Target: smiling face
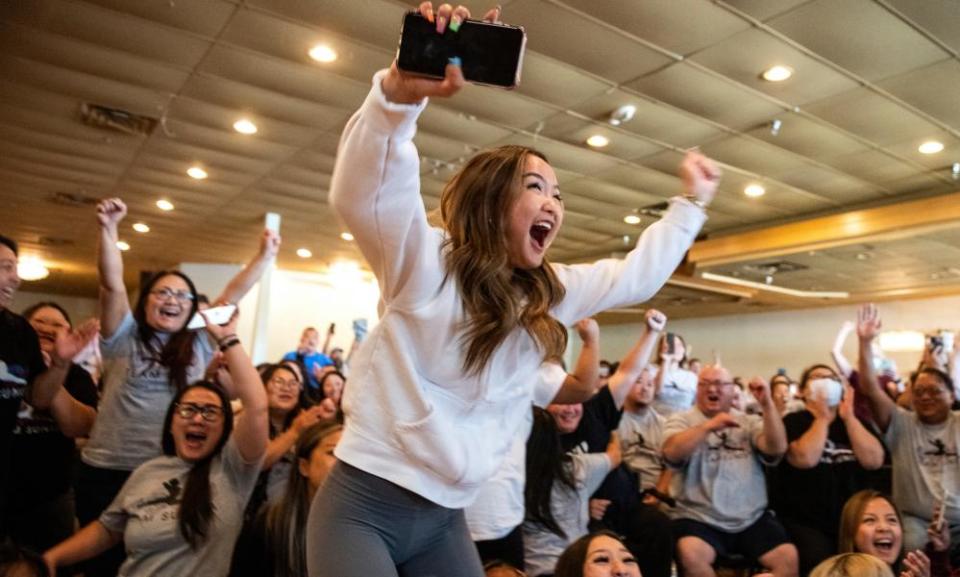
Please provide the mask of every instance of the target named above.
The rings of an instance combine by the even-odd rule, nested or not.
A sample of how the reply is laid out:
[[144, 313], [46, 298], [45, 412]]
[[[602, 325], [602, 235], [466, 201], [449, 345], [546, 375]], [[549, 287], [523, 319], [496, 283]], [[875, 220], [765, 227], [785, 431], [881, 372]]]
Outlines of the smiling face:
[[895, 563], [900, 554], [902, 545], [902, 528], [894, 507], [884, 498], [874, 498], [866, 505], [853, 542], [857, 551], [875, 556], [891, 565]]
[[555, 173], [551, 166], [544, 160], [533, 154], [527, 154], [524, 160], [524, 166], [520, 182], [520, 190], [515, 193], [513, 204], [509, 207], [506, 222], [506, 239], [507, 253], [511, 267], [523, 269], [532, 269], [541, 266], [547, 250], [559, 231], [563, 218], [563, 206]]
[[626, 547], [618, 540], [606, 535], [599, 535], [592, 540], [588, 546], [583, 568], [583, 577], [640, 577], [641, 573], [636, 560]]
[[[181, 396], [171, 422], [170, 429], [177, 457], [189, 462], [195, 462], [211, 454], [219, 442], [224, 430], [224, 415], [220, 397], [212, 391], [201, 387], [192, 387]], [[211, 420], [204, 418], [202, 411], [210, 413], [216, 412], [217, 416]], [[181, 413], [185, 410], [190, 410], [194, 413], [186, 418]]]
[[193, 306], [194, 297], [187, 282], [179, 276], [170, 274], [160, 277], [153, 285], [145, 303], [145, 318], [148, 325], [155, 330], [168, 333], [178, 332], [186, 325]]
[[322, 389], [325, 398], [328, 398], [339, 404], [344, 386], [344, 379], [339, 375], [334, 373], [330, 373], [322, 380]]
[[652, 366], [648, 366], [641, 373], [630, 392], [629, 397], [631, 403], [639, 407], [645, 407], [650, 405], [653, 401], [655, 394], [655, 390], [654, 375]]
[[547, 407], [547, 411], [554, 417], [558, 431], [562, 434], [572, 433], [576, 430], [581, 420], [583, 412], [583, 408], [582, 404], [561, 405], [562, 404], [552, 404]]
[[52, 353], [58, 336], [67, 332], [70, 328], [70, 323], [59, 310], [53, 307], [46, 306], [35, 310], [27, 320], [36, 332], [38, 336], [41, 350], [49, 354]]
[[311, 355], [317, 352], [319, 341], [319, 334], [317, 330], [313, 328], [308, 328], [303, 331], [298, 347], [298, 351], [305, 356]]
[[312, 494], [317, 491], [329, 474], [337, 460], [333, 453], [341, 437], [341, 431], [338, 430], [324, 437], [311, 453], [309, 461], [305, 459], [299, 459], [298, 467], [300, 474], [308, 480], [309, 488]]
[[17, 270], [18, 259], [13, 250], [4, 244], [0, 244], [0, 310], [4, 310], [11, 305], [14, 296], [21, 283]]
[[947, 386], [940, 378], [933, 374], [922, 371], [916, 378], [911, 390], [914, 409], [919, 420], [926, 424], [938, 424], [943, 422], [949, 417], [954, 398], [952, 393]]
[[285, 367], [281, 367], [274, 370], [272, 374], [265, 384], [268, 400], [268, 406], [273, 411], [278, 411], [285, 414], [292, 410], [298, 405], [301, 388], [301, 384], [295, 374], [290, 370]]
[[725, 368], [709, 365], [702, 369], [698, 379], [698, 384], [696, 396], [696, 403], [698, 407], [705, 416], [711, 417], [721, 412], [729, 412], [739, 394], [739, 389], [734, 383], [730, 374]]

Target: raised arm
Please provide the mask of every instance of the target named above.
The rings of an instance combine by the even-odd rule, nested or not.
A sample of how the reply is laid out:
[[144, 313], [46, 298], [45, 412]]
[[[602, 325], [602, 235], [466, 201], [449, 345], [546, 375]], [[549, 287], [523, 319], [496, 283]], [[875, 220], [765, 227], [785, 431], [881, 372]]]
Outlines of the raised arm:
[[238, 303], [260, 279], [263, 274], [276, 258], [281, 242], [280, 234], [270, 229], [264, 229], [260, 242], [259, 250], [245, 267], [234, 276], [214, 303]]
[[679, 465], [686, 462], [689, 458], [704, 441], [711, 432], [733, 427], [739, 427], [738, 423], [734, 417], [727, 413], [721, 412], [700, 424], [686, 429], [670, 436], [665, 439], [662, 450], [663, 457], [666, 462], [675, 465]]
[[842, 352], [844, 344], [849, 334], [854, 331], [855, 327], [854, 323], [850, 321], [845, 321], [842, 325], [836, 336], [831, 353], [832, 358], [840, 374], [849, 379], [854, 369]]
[[75, 329], [58, 334], [50, 364], [46, 371], [38, 375], [28, 386], [25, 393], [25, 401], [36, 409], [43, 410], [49, 410], [60, 393], [73, 358], [83, 350], [96, 335], [99, 329], [99, 324], [96, 320], [92, 319], [85, 322]]
[[889, 426], [896, 407], [895, 402], [889, 397], [880, 384], [875, 371], [873, 361], [873, 345], [875, 338], [879, 335], [882, 325], [878, 310], [874, 304], [864, 304], [858, 311], [857, 331], [859, 340], [859, 358], [858, 362], [860, 385], [861, 390], [869, 399], [874, 419], [881, 430], [885, 432]]
[[621, 361], [617, 370], [610, 378], [608, 384], [611, 394], [618, 409], [622, 407], [627, 396], [638, 378], [646, 367], [659, 337], [665, 326], [667, 318], [663, 313], [654, 309], [648, 309], [645, 314], [645, 325], [641, 336], [625, 357]]
[[574, 404], [583, 402], [591, 398], [596, 392], [599, 385], [599, 328], [597, 322], [593, 319], [588, 318], [580, 321], [576, 324], [576, 329], [582, 344], [574, 371], [568, 374], [557, 394], [551, 402], [557, 404]]
[[834, 417], [824, 397], [817, 395], [807, 400], [807, 410], [813, 415], [814, 419], [809, 428], [797, 439], [789, 443], [786, 458], [788, 463], [797, 469], [809, 469], [814, 467], [819, 463], [826, 444], [830, 426]]
[[110, 531], [99, 521], [93, 521], [69, 538], [45, 552], [43, 556], [45, 562], [50, 571], [50, 575], [57, 575], [56, 569], [60, 567], [66, 567], [97, 556], [119, 543], [123, 534]]
[[611, 432], [607, 447], [605, 451], [610, 461], [610, 470], [616, 469], [622, 463], [622, 453], [620, 439], [616, 431]]
[[785, 454], [788, 448], [787, 437], [782, 417], [777, 410], [770, 393], [769, 383], [761, 377], [754, 377], [749, 384], [750, 391], [762, 409], [763, 431], [756, 443], [757, 448], [766, 455], [779, 457]]
[[230, 375], [234, 395], [241, 401], [244, 414], [237, 419], [232, 433], [236, 447], [245, 461], [251, 463], [259, 461], [265, 454], [269, 440], [268, 403], [265, 389], [259, 375], [235, 334], [239, 316], [236, 312], [227, 325], [221, 326], [211, 324], [207, 319], [207, 330], [220, 347]]
[[99, 227], [98, 267], [99, 279], [99, 313], [101, 334], [105, 338], [112, 336], [130, 310], [129, 302], [123, 277], [124, 271], [122, 256], [117, 244], [119, 239], [118, 226], [127, 214], [127, 207], [120, 198], [112, 198], [101, 201], [96, 208]]
[[335, 417], [336, 411], [331, 411], [324, 404], [318, 404], [300, 412], [288, 429], [269, 441], [261, 468], [263, 470], [268, 470], [275, 464], [295, 445], [303, 431], [322, 420]]
[[844, 395], [838, 410], [838, 416], [843, 422], [850, 440], [852, 449], [858, 462], [864, 469], [871, 470], [879, 469], [883, 465], [884, 457], [884, 451], [880, 440], [869, 431], [860, 421], [855, 414], [854, 407], [855, 392], [848, 382], [844, 388]]

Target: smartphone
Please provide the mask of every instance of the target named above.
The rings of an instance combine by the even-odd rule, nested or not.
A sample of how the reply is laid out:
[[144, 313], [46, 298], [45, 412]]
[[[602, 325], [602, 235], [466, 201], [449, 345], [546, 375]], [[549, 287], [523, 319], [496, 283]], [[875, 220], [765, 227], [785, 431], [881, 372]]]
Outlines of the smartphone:
[[[233, 314], [236, 309], [236, 305], [231, 304], [207, 309], [204, 312], [211, 322], [218, 325], [223, 325], [229, 322]], [[206, 327], [206, 323], [203, 317], [198, 311], [188, 323], [187, 328], [192, 330], [201, 329]]]
[[527, 35], [522, 27], [468, 19], [464, 21], [458, 31], [454, 32], [447, 28], [443, 34], [437, 34], [435, 25], [417, 12], [408, 12], [403, 19], [397, 62], [399, 69], [414, 74], [439, 79], [444, 77], [445, 69], [450, 57], [460, 57], [465, 80], [473, 83], [513, 88], [519, 85]]
[[355, 338], [358, 341], [362, 341], [366, 335], [367, 331], [367, 319], [363, 318], [359, 319], [355, 319], [352, 324], [352, 326]]
[[675, 344], [675, 334], [670, 332], [666, 333], [667, 353], [670, 355], [674, 355], [676, 351]]

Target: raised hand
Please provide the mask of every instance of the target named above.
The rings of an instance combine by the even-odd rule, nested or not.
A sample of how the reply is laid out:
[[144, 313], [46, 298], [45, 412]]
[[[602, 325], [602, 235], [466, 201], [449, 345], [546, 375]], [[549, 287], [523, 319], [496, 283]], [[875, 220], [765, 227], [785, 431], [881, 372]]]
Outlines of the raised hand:
[[772, 403], [772, 397], [770, 393], [770, 387], [768, 382], [763, 378], [759, 376], [755, 376], [751, 380], [748, 385], [750, 391], [753, 396], [761, 407], [765, 407]]
[[278, 253], [281, 242], [281, 237], [277, 231], [268, 228], [263, 231], [261, 236], [259, 252], [262, 257], [267, 258], [274, 258]]
[[900, 574], [900, 577], [930, 577], [930, 560], [922, 550], [917, 550], [906, 554], [902, 562], [904, 569]]
[[587, 343], [596, 343], [599, 339], [599, 327], [597, 322], [592, 318], [586, 318], [577, 322], [575, 326], [578, 335], [582, 342]]
[[739, 424], [733, 416], [725, 412], [720, 412], [704, 423], [705, 428], [710, 431], [719, 431], [723, 429], [739, 427]]
[[848, 419], [855, 418], [854, 405], [855, 392], [853, 388], [846, 379], [843, 379], [844, 385], [844, 392], [839, 406], [838, 407], [838, 415], [842, 421], [847, 421]]
[[211, 322], [204, 311], [200, 311], [200, 313], [206, 323], [206, 329], [211, 336], [219, 343], [226, 337], [232, 336], [236, 336], [237, 327], [239, 319], [239, 308], [234, 310], [230, 319], [226, 324], [221, 326]]
[[648, 309], [645, 314], [645, 319], [646, 325], [651, 332], [662, 332], [667, 321], [667, 316], [663, 313], [655, 309]]
[[124, 219], [127, 214], [127, 208], [124, 202], [119, 198], [108, 198], [100, 201], [97, 206], [96, 211], [98, 221], [101, 227], [115, 227]]
[[707, 205], [713, 200], [717, 190], [722, 172], [718, 166], [710, 159], [696, 150], [689, 150], [680, 166], [680, 176], [684, 184], [686, 196], [691, 197]]
[[882, 324], [877, 307], [872, 302], [861, 306], [858, 311], [857, 324], [857, 333], [859, 337], [864, 340], [871, 340], [875, 338], [879, 335], [882, 328]]
[[57, 339], [55, 344], [51, 362], [58, 365], [69, 364], [89, 343], [98, 334], [101, 325], [97, 319], [88, 319], [75, 329], [68, 331], [62, 331], [57, 335]]
[[602, 519], [607, 509], [611, 503], [611, 500], [603, 499], [590, 499], [589, 504], [590, 518], [598, 521]]
[[294, 420], [291, 426], [300, 434], [308, 428], [326, 418], [330, 418], [327, 408], [320, 405], [316, 405], [307, 409], [301, 411]]

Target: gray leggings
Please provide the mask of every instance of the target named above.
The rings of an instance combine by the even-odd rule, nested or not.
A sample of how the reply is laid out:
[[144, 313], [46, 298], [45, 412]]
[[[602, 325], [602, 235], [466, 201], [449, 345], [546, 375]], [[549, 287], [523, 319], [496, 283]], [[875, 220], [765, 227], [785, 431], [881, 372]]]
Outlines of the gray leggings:
[[329, 475], [312, 503], [307, 526], [307, 562], [309, 577], [483, 577], [484, 573], [477, 550], [470, 538], [463, 511], [444, 508], [390, 482], [339, 461]]

